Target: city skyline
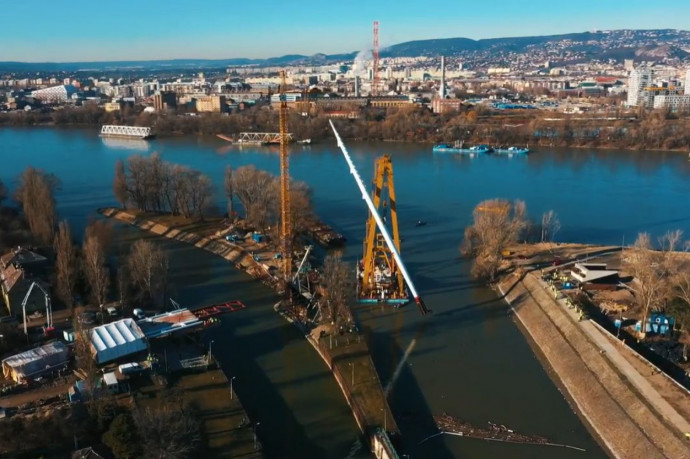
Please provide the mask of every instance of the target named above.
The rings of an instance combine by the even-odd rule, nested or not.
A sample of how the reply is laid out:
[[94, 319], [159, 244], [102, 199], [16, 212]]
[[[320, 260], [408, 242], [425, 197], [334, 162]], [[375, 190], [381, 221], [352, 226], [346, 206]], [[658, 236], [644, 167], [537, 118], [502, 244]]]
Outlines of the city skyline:
[[[110, 60], [138, 60], [256, 58], [260, 59], [288, 54], [345, 53], [371, 48], [372, 20], [381, 21], [381, 47], [421, 39], [465, 37], [474, 39], [540, 35], [629, 28], [638, 29], [688, 29], [683, 19], [690, 11], [690, 7], [662, 0], [651, 10], [646, 2], [634, 0], [621, 7], [619, 2], [584, 0], [578, 3], [577, 8], [565, 9], [558, 4], [541, 0], [531, 1], [529, 10], [506, 0], [492, 3], [461, 6], [450, 0], [439, 0], [431, 8], [423, 9], [416, 3], [385, 0], [372, 4], [359, 0], [354, 0], [345, 7], [306, 6], [299, 8], [273, 0], [268, 0], [259, 5], [238, 4], [230, 8], [220, 0], [206, 1], [203, 9], [191, 7], [188, 2], [155, 0], [143, 3], [124, 0], [115, 9], [104, 11], [92, 8], [65, 8], [56, 4], [43, 4], [27, 13], [26, 5], [3, 5], [5, 16], [18, 19], [7, 22], [0, 34], [0, 61], [43, 62], [82, 62]], [[664, 5], [673, 9], [674, 15], [670, 18]]]

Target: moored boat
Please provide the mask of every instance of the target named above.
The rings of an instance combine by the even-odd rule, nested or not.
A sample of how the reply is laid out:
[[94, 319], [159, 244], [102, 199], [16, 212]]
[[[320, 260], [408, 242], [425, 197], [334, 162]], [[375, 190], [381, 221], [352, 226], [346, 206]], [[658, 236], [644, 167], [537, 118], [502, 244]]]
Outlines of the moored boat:
[[521, 148], [513, 146], [512, 146], [508, 148], [498, 148], [494, 149], [494, 152], [498, 154], [519, 155], [524, 154], [528, 154], [530, 151], [530, 149], [526, 147], [525, 148]]
[[462, 143], [457, 142], [454, 144], [444, 143], [438, 144], [433, 146], [433, 152], [440, 153], [449, 153], [472, 154], [487, 154], [493, 152], [493, 149], [489, 146], [485, 144], [478, 145], [467, 148], [463, 147]]

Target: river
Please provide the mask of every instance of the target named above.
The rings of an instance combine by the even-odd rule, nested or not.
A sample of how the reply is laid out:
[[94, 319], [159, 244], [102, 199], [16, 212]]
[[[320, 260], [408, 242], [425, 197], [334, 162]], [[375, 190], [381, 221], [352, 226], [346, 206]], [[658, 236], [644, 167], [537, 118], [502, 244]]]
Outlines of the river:
[[[374, 360], [384, 385], [388, 384], [405, 353], [409, 351], [389, 398], [404, 438], [404, 452], [414, 457], [605, 457], [541, 365], [501, 302], [492, 291], [469, 282], [469, 264], [460, 258], [458, 248], [475, 204], [486, 198], [525, 199], [529, 213], [538, 220], [544, 211], [555, 209], [562, 224], [557, 240], [609, 244], [631, 242], [641, 230], [658, 235], [669, 229], [689, 229], [690, 215], [683, 203], [690, 191], [690, 164], [685, 155], [676, 153], [572, 150], [541, 150], [526, 157], [488, 157], [472, 158], [432, 154], [429, 145], [386, 143], [350, 143], [350, 150], [363, 178], [372, 177], [374, 157], [387, 152], [393, 159], [404, 259], [433, 315], [422, 318], [414, 307], [395, 310], [373, 307], [358, 310], [358, 317], [370, 340]], [[276, 299], [273, 293], [235, 270], [219, 257], [170, 241], [161, 241], [171, 257], [171, 272], [178, 302], [192, 306], [228, 299], [242, 299], [250, 308], [230, 315], [209, 336], [227, 371], [236, 377], [237, 390], [251, 417], [261, 422], [258, 434], [271, 457], [345, 457], [354, 446], [358, 431], [339, 390], [312, 349], [270, 309]], [[161, 139], [150, 142], [104, 141], [90, 131], [42, 128], [0, 129], [0, 178], [13, 189], [17, 176], [28, 164], [56, 174], [63, 182], [57, 196], [59, 213], [80, 230], [97, 207], [115, 204], [111, 186], [115, 161], [133, 154], [158, 152], [165, 160], [190, 166], [209, 174], [218, 188], [218, 208], [224, 208], [221, 195], [223, 168], [250, 164], [278, 173], [277, 150], [260, 148], [235, 149], [214, 138]], [[293, 177], [312, 185], [317, 213], [349, 239], [343, 256], [353, 263], [359, 256], [367, 211], [343, 159], [333, 142], [292, 150], [291, 167]], [[587, 449], [588, 453], [531, 446], [498, 444], [447, 436], [419, 443], [434, 431], [430, 416], [445, 412], [480, 425], [493, 421], [520, 431]], [[135, 229], [123, 229], [123, 241], [142, 235]], [[429, 223], [416, 228], [419, 218]]]

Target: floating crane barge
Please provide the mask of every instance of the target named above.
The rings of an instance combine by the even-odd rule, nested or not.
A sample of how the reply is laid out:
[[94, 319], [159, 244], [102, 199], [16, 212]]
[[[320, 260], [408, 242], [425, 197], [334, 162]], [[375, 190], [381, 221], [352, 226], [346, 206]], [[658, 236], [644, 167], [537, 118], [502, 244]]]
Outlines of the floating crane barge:
[[[339, 147], [344, 156], [357, 185], [370, 212], [370, 224], [367, 231], [367, 237], [374, 240], [370, 248], [378, 250], [385, 244], [386, 248], [385, 253], [391, 255], [389, 262], [392, 268], [403, 278], [420, 312], [424, 315], [431, 312], [420, 297], [400, 255], [399, 248], [399, 236], [394, 241], [379, 212], [378, 208], [380, 204], [380, 194], [377, 199], [375, 190], [375, 199], [379, 200], [376, 204], [369, 195], [363, 182], [357, 171], [353, 162], [332, 121], [329, 121], [335, 135]], [[403, 285], [397, 285], [395, 290], [389, 289], [388, 297], [394, 300], [403, 300], [403, 304], [407, 302], [407, 295], [403, 293], [404, 298], [393, 298], [401, 292], [400, 287]], [[378, 302], [385, 302], [387, 294], [384, 290], [384, 296], [374, 300]], [[381, 172], [381, 183], [383, 183], [383, 173], [388, 171], [377, 171], [377, 185], [379, 172]], [[389, 181], [392, 182], [392, 167], [390, 167]], [[382, 159], [381, 165], [386, 166], [386, 160]], [[378, 231], [373, 233], [374, 222]], [[397, 237], [397, 220], [394, 228]], [[366, 288], [365, 282], [361, 282], [362, 288]], [[372, 258], [375, 262], [377, 257], [372, 255]], [[391, 282], [394, 274], [391, 270]], [[368, 232], [371, 226], [372, 233]], [[390, 158], [388, 158], [388, 164], [390, 164]], [[374, 287], [377, 280], [374, 279]], [[392, 200], [394, 203], [394, 192]], [[375, 248], [374, 244], [378, 244]]]

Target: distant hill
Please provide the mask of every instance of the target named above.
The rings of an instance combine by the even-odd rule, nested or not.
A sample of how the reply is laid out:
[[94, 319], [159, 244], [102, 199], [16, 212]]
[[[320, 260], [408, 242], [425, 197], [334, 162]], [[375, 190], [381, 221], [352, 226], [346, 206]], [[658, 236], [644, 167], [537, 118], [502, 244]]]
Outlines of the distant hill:
[[388, 47], [381, 53], [384, 57], [476, 55], [480, 54], [489, 58], [504, 54], [546, 53], [566, 55], [572, 52], [591, 59], [614, 57], [623, 58], [648, 58], [652, 60], [676, 58], [688, 59], [690, 47], [690, 31], [668, 29], [652, 30], [626, 30], [588, 32], [541, 36], [496, 38], [476, 40], [465, 38], [434, 39], [405, 42]]
[[[512, 37], [475, 40], [467, 38], [456, 38], [417, 40], [396, 44], [382, 50], [381, 57], [458, 56], [470, 60], [475, 59], [485, 64], [513, 62], [520, 56], [530, 59], [543, 58], [574, 62], [578, 61], [634, 58], [640, 60], [658, 61], [672, 59], [684, 61], [690, 59], [690, 31], [670, 29], [646, 30], [625, 30], [586, 32], [544, 36]], [[238, 65], [278, 66], [289, 65], [320, 65], [353, 59], [357, 52], [338, 54], [317, 54], [310, 56], [294, 54], [264, 59], [235, 58], [211, 60], [207, 59], [180, 59], [168, 60], [47, 63], [0, 62], [0, 72], [52, 71], [105, 70], [147, 69], [154, 70], [220, 68]]]

